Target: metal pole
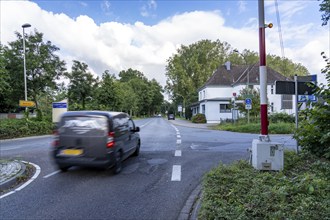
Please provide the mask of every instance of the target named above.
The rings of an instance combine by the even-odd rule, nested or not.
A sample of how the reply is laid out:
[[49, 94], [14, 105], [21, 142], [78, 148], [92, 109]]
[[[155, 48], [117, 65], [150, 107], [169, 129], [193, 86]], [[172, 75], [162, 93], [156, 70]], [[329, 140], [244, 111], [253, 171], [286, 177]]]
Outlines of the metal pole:
[[[296, 129], [298, 129], [298, 78], [296, 73], [294, 77], [295, 85], [295, 121]], [[297, 139], [296, 142], [297, 153], [299, 153], [299, 145]]]
[[260, 65], [259, 69], [260, 73], [260, 106], [261, 114], [260, 112], [261, 118], [261, 132], [260, 139], [264, 140], [269, 141], [268, 130], [268, 122], [267, 107], [268, 109], [267, 102], [267, 78], [266, 59], [265, 38], [265, 33], [264, 4], [264, 0], [259, 0], [258, 2], [259, 14], [259, 47]]
[[[27, 28], [31, 27], [31, 25], [27, 23], [22, 25], [23, 33], [23, 60], [24, 64], [23, 62], [24, 70], [24, 79], [25, 95], [25, 101], [27, 101], [27, 86], [26, 69], [26, 56], [25, 39], [25, 28]], [[27, 108], [26, 109], [27, 111]]]
[[[248, 70], [247, 81], [247, 85], [248, 91], [247, 89], [248, 93], [250, 93], [249, 82], [249, 74], [250, 70], [248, 65]], [[250, 111], [249, 110], [251, 109], [248, 109], [248, 125], [250, 122]]]
[[25, 43], [25, 37], [24, 26], [23, 29], [23, 52], [24, 56], [23, 54], [24, 65], [23, 63], [24, 67], [24, 79], [25, 95], [25, 101], [27, 101], [27, 86], [26, 71], [26, 58]]

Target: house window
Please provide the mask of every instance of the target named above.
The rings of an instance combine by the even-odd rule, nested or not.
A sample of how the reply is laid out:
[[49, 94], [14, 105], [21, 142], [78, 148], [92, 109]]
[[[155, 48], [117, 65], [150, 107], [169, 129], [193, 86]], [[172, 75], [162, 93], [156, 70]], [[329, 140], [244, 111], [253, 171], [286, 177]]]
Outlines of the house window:
[[275, 86], [271, 85], [271, 94], [274, 94], [274, 87]]
[[220, 113], [226, 113], [231, 112], [231, 108], [230, 108], [229, 104], [220, 104]]
[[202, 100], [202, 92], [199, 92], [199, 100]]
[[202, 105], [202, 114], [205, 114], [205, 105]]
[[293, 104], [292, 101], [292, 95], [282, 95], [281, 104], [281, 109], [292, 109]]
[[203, 99], [205, 99], [205, 89], [203, 92]]
[[272, 101], [271, 106], [271, 112], [274, 112], [274, 103]]

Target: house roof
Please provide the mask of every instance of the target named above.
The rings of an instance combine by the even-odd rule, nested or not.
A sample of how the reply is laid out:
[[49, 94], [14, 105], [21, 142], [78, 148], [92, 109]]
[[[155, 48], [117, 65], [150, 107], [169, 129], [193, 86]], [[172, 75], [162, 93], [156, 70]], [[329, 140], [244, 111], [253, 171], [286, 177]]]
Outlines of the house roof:
[[[253, 85], [260, 84], [259, 79], [259, 63], [252, 65], [230, 65], [229, 71], [225, 65], [220, 65], [217, 69], [205, 84], [202, 88], [209, 86], [229, 86], [242, 85], [246, 85], [248, 81], [248, 75], [249, 77], [249, 84]], [[267, 68], [267, 84], [273, 84], [277, 81], [285, 81], [290, 79], [282, 75], [276, 71], [268, 67]]]

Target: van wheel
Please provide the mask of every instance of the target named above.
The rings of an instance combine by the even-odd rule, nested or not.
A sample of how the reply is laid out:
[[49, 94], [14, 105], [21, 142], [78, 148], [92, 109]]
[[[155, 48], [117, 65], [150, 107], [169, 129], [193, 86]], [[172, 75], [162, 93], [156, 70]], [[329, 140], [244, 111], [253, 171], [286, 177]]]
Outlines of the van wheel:
[[67, 172], [70, 167], [71, 166], [59, 166], [59, 169], [63, 172]]
[[114, 174], [119, 174], [121, 172], [122, 168], [122, 155], [121, 151], [116, 151], [115, 156], [115, 158], [116, 162], [115, 160], [114, 170]]
[[139, 141], [136, 147], [136, 149], [134, 153], [133, 152], [133, 156], [138, 156], [140, 152], [140, 141]]

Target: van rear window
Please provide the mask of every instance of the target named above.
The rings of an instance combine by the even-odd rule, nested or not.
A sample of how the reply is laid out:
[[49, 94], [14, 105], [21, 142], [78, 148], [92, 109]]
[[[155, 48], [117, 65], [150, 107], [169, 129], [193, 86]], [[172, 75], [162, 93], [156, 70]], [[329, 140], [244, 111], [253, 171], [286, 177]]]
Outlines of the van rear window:
[[82, 135], [87, 133], [97, 135], [103, 135], [107, 133], [108, 129], [107, 118], [104, 116], [89, 116], [83, 117], [79, 116], [75, 117], [73, 116], [69, 116], [71, 117], [64, 117], [62, 121], [61, 126], [59, 130], [60, 133], [64, 132], [67, 134], [77, 134]]

